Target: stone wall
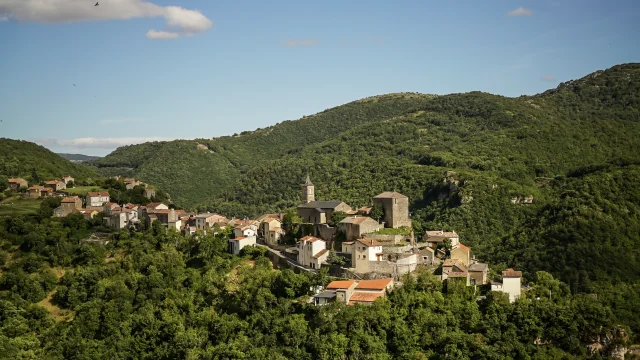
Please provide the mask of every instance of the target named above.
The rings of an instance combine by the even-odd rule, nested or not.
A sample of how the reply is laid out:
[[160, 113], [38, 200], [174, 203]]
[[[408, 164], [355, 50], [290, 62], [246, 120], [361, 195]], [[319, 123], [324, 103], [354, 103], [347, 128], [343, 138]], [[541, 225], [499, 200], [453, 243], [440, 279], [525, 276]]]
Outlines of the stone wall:
[[405, 241], [408, 237], [404, 235], [391, 235], [371, 234], [366, 234], [366, 237], [374, 239], [380, 242], [389, 242], [395, 244]]

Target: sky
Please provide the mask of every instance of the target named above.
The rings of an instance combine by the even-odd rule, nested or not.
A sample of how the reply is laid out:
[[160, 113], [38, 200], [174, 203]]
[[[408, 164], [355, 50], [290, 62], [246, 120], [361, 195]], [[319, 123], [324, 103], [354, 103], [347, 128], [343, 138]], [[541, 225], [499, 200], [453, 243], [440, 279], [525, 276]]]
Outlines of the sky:
[[458, 0], [454, 1], [412, 0], [293, 1], [197, 0], [0, 0], [0, 137], [34, 141], [54, 151], [104, 156], [119, 146], [143, 142], [177, 139], [211, 138], [269, 126], [369, 96], [395, 92], [446, 94], [479, 90], [511, 97], [536, 94], [559, 84], [617, 64], [640, 61], [640, 0], [593, 1], [589, 0]]

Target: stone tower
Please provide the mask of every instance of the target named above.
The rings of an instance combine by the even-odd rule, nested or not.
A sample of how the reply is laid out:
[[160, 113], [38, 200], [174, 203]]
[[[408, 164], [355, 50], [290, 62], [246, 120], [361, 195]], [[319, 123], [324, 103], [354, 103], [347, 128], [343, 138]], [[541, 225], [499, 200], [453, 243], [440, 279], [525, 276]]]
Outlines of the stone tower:
[[310, 180], [309, 174], [307, 173], [306, 179], [304, 184], [302, 186], [301, 200], [302, 204], [306, 204], [315, 201], [315, 197], [314, 186]]

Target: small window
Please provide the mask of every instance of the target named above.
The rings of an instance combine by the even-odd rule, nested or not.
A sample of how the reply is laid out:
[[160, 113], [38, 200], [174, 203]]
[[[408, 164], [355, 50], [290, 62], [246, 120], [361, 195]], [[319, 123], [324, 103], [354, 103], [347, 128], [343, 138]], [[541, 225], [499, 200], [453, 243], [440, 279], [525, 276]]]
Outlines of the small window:
[[366, 255], [363, 255], [363, 259], [366, 259]]

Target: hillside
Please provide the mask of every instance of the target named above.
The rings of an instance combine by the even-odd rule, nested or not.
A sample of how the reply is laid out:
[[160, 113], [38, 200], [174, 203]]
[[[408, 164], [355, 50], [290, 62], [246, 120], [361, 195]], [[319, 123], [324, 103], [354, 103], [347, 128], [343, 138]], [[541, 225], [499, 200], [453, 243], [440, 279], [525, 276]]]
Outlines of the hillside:
[[91, 156], [80, 154], [59, 153], [57, 153], [57, 155], [73, 162], [80, 162], [84, 161], [97, 160], [101, 158], [97, 156]]
[[25, 178], [28, 182], [34, 182], [63, 177], [63, 176], [70, 175], [78, 179], [86, 179], [96, 176], [95, 171], [90, 168], [75, 164], [61, 157], [47, 149], [31, 142], [0, 138], [0, 178], [21, 177]]

